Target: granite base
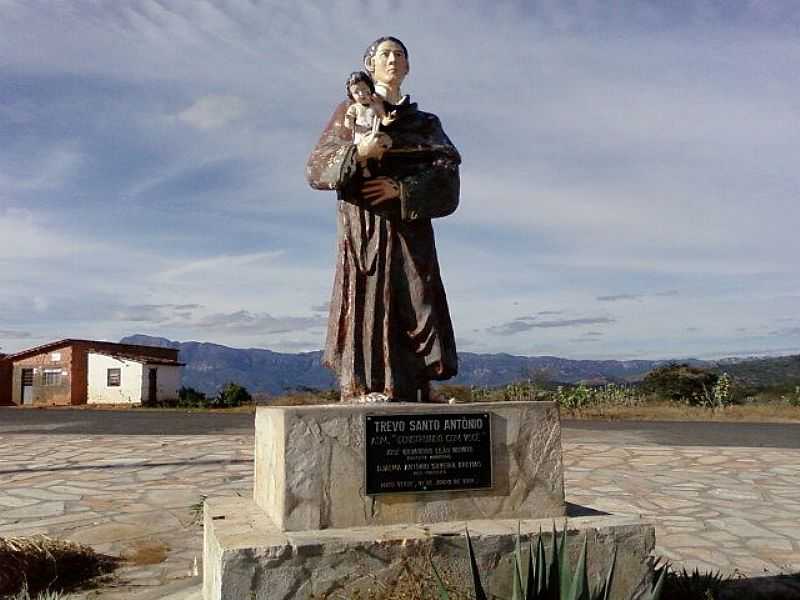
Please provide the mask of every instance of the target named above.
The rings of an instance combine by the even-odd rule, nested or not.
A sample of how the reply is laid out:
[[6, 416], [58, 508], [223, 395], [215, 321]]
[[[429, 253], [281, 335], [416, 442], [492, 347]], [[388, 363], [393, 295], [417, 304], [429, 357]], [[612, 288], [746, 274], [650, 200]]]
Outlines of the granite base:
[[574, 565], [586, 536], [588, 548], [590, 578], [594, 586], [606, 574], [615, 546], [617, 554], [612, 597], [618, 599], [634, 598], [651, 582], [647, 559], [655, 545], [654, 527], [635, 516], [598, 516], [532, 520], [500, 519], [445, 522], [428, 525], [392, 525], [284, 532], [251, 500], [237, 497], [208, 500], [205, 507], [204, 570], [204, 600], [281, 600], [367, 597], [437, 597], [431, 566], [432, 561], [450, 589], [464, 591], [470, 579], [464, 532], [468, 527], [487, 591], [500, 597], [511, 597], [510, 574], [518, 528], [524, 541], [543, 529], [548, 548], [552, 528], [568, 530], [568, 550]]

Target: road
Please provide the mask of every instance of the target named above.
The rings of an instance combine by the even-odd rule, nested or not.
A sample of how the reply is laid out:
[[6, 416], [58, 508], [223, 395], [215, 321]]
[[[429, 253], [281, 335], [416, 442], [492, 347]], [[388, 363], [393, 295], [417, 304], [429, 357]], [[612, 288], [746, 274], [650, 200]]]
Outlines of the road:
[[[252, 431], [254, 424], [253, 414], [147, 410], [25, 409], [1, 407], [0, 412], [0, 434], [26, 434], [37, 433], [90, 435], [96, 434], [155, 435], [239, 434]], [[625, 445], [717, 446], [728, 447], [800, 448], [800, 423], [669, 422], [609, 421], [566, 420], [562, 421], [564, 443], [606, 443]]]

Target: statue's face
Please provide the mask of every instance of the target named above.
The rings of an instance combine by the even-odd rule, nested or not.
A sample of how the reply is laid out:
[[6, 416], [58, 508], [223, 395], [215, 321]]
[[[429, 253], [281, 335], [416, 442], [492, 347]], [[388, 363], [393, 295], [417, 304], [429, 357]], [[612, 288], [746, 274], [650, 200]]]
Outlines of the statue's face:
[[364, 105], [370, 104], [372, 97], [372, 93], [368, 85], [363, 82], [358, 82], [358, 83], [351, 85], [349, 89], [351, 96], [355, 102]]
[[409, 70], [409, 65], [402, 47], [394, 41], [387, 40], [380, 43], [376, 50], [375, 55], [369, 59], [371, 63], [366, 66], [371, 69], [374, 80], [385, 84], [399, 84], [405, 77]]

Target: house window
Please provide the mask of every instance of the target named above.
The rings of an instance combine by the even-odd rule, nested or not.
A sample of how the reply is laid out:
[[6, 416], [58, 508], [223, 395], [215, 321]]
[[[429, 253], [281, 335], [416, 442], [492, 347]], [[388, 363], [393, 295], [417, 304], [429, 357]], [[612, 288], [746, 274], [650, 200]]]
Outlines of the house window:
[[45, 369], [43, 373], [43, 386], [56, 386], [61, 385], [62, 379], [62, 373], [60, 369]]
[[51, 353], [50, 358], [51, 362], [60, 362], [61, 360], [61, 353], [59, 352], [55, 352]]
[[108, 368], [107, 371], [107, 387], [117, 387], [121, 385], [121, 368]]

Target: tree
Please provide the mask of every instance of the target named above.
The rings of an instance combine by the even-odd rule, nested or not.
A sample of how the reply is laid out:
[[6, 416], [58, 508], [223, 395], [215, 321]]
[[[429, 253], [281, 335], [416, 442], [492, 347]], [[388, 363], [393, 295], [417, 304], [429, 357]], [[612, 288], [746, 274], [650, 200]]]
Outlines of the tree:
[[686, 364], [672, 363], [655, 369], [647, 374], [643, 381], [643, 386], [646, 391], [671, 400], [687, 402], [689, 404], [699, 404], [715, 386], [718, 380], [718, 375], [710, 371], [697, 367], [693, 367]]
[[205, 394], [191, 387], [182, 386], [179, 391], [179, 405], [186, 407], [205, 407], [209, 402]]
[[245, 387], [233, 382], [228, 382], [220, 391], [216, 397], [215, 406], [222, 408], [230, 408], [252, 403], [252, 397]]

